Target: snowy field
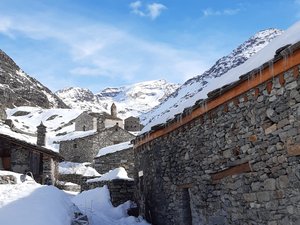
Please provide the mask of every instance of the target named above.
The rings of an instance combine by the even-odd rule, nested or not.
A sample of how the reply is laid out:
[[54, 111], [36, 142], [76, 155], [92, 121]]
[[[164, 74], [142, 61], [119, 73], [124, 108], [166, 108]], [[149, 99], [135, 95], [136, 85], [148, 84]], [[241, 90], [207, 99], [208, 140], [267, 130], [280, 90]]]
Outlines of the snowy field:
[[113, 207], [110, 201], [109, 191], [107, 187], [99, 188], [87, 191], [74, 195], [60, 190], [53, 186], [47, 186], [38, 184], [31, 180], [22, 183], [19, 178], [21, 174], [18, 174], [5, 171], [0, 171], [0, 175], [7, 174], [11, 174], [18, 178], [17, 184], [0, 184], [0, 225], [70, 225], [76, 208], [80, 209], [82, 213], [87, 215], [89, 220], [89, 225], [145, 225], [149, 224], [142, 219], [129, 216], [126, 213], [131, 203], [127, 202], [117, 207]]

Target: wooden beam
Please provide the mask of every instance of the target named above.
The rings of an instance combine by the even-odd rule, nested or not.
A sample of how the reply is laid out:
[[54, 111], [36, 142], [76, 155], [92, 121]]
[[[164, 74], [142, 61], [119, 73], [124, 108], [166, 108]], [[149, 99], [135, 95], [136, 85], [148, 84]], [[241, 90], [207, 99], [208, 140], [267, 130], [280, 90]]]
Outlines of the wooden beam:
[[177, 189], [181, 189], [192, 188], [193, 186], [193, 184], [191, 183], [185, 183], [187, 184], [182, 184], [177, 186]]
[[141, 139], [136, 141], [134, 148], [138, 147], [157, 138], [167, 134], [173, 131], [197, 118], [215, 108], [223, 104], [228, 102], [233, 99], [262, 84], [267, 81], [271, 80], [289, 70], [293, 68], [294, 74], [298, 75], [298, 66], [300, 63], [300, 49], [296, 49], [293, 54], [286, 59], [281, 59], [275, 62], [271, 71], [268, 66], [261, 71], [260, 71], [255, 74], [256, 78], [243, 81], [236, 86], [230, 89], [221, 95], [211, 100], [209, 100], [205, 106], [195, 109], [192, 113], [184, 117], [178, 122], [173, 123], [165, 127], [155, 131], [151, 132]]
[[235, 166], [232, 167], [216, 173], [211, 175], [213, 181], [215, 181], [219, 180], [228, 176], [239, 174], [247, 172], [251, 172], [252, 170], [249, 162], [248, 162], [246, 163], [245, 163]]

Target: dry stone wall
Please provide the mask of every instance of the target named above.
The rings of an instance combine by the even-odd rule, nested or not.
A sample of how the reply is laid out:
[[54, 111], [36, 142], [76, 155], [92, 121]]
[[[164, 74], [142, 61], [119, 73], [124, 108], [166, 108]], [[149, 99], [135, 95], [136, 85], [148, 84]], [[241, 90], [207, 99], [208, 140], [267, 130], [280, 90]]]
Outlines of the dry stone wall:
[[133, 148], [130, 148], [108, 154], [95, 158], [95, 169], [101, 174], [107, 173], [108, 172], [113, 169], [120, 167], [124, 167], [127, 172], [129, 177], [133, 177], [134, 175], [134, 155]]
[[98, 153], [101, 148], [119, 143], [129, 141], [135, 137], [133, 135], [121, 128], [117, 126], [114, 127], [107, 128], [97, 132], [96, 134], [85, 137], [72, 140], [64, 141], [60, 142], [60, 153], [64, 158], [67, 161], [77, 162], [81, 163], [86, 162], [93, 162], [94, 158]]
[[115, 180], [108, 181], [88, 182], [83, 183], [82, 186], [82, 191], [93, 189], [98, 187], [102, 187], [105, 185], [107, 185], [110, 192], [110, 195], [112, 204], [116, 207], [121, 204], [129, 200], [133, 201], [134, 197], [135, 189], [135, 184], [133, 180], [132, 180], [113, 179]]
[[240, 225], [251, 224], [284, 225], [289, 224], [300, 225], [300, 87], [299, 66], [288, 71], [226, 103], [168, 134], [157, 138], [135, 149], [135, 164], [136, 168], [135, 179], [137, 183], [138, 191], [136, 195], [142, 214], [154, 225], [175, 225], [204, 224], [213, 225], [236, 224]]

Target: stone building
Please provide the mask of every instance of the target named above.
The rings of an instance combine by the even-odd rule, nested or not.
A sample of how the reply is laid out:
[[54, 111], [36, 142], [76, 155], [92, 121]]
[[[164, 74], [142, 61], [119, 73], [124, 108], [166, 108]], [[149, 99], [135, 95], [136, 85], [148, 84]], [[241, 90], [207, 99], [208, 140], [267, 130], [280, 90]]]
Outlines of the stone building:
[[1, 121], [5, 121], [7, 117], [5, 109], [0, 105], [0, 121], [3, 120]]
[[45, 133], [46, 129], [42, 124], [38, 128], [38, 132], [37, 145], [31, 144], [24, 141], [8, 135], [0, 133], [0, 170], [7, 170], [15, 172], [20, 173], [32, 172], [34, 178], [37, 182], [42, 183], [47, 175], [51, 177], [52, 182], [55, 183], [57, 179], [58, 173], [58, 162], [63, 159], [61, 155], [55, 152], [44, 147], [45, 139]]
[[135, 131], [140, 131], [142, 126], [140, 123], [140, 119], [137, 117], [129, 116], [131, 117], [126, 118], [124, 121], [125, 130], [130, 131], [137, 132]]
[[105, 147], [99, 150], [98, 154], [97, 155], [94, 160], [95, 164], [94, 165], [95, 169], [101, 174], [107, 173], [111, 170], [120, 167], [124, 167], [127, 172], [129, 177], [133, 177], [134, 173], [134, 158], [133, 145], [131, 145], [129, 140], [128, 142], [124, 142], [119, 144], [114, 145]]
[[100, 113], [90, 112], [84, 112], [78, 116], [75, 120], [75, 131], [80, 131], [97, 130], [101, 130], [101, 129], [115, 126], [116, 124], [120, 127], [124, 129], [124, 127], [123, 120], [117, 117], [117, 111], [115, 104], [112, 104], [111, 109], [111, 114], [109, 114], [105, 112]]
[[300, 224], [300, 113], [300, 42], [285, 49], [272, 60], [263, 64], [261, 68], [252, 71], [240, 77], [240, 80], [208, 94], [208, 99], [198, 102], [191, 108], [167, 123], [160, 126], [152, 127], [151, 131], [139, 136], [136, 140], [134, 145], [136, 170], [135, 175], [138, 191], [136, 197], [142, 213], [153, 225], [195, 225], [202, 224], [213, 225], [235, 224], [239, 225], [252, 224], [280, 225], [291, 224], [295, 225]]
[[123, 142], [132, 140], [135, 136], [120, 127], [116, 124], [115, 126], [99, 130], [92, 134], [84, 137], [77, 138], [70, 140], [60, 141], [60, 152], [66, 161], [79, 162], [93, 162], [94, 158], [98, 153], [99, 149], [112, 145], [117, 144]]

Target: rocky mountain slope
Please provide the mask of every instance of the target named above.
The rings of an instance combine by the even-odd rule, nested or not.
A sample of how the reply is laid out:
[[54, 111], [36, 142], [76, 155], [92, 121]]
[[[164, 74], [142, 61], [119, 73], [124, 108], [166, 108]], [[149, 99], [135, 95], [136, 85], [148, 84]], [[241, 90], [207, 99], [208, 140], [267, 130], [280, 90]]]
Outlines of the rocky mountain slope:
[[176, 90], [180, 85], [169, 83], [164, 80], [155, 80], [151, 81], [143, 82], [117, 88], [107, 88], [96, 94], [93, 94], [90, 90], [76, 87], [67, 88], [56, 92], [57, 96], [61, 98], [69, 107], [76, 109], [98, 111], [103, 111], [110, 112], [110, 107], [113, 102], [117, 105], [118, 115], [121, 118], [126, 118], [130, 116], [137, 116], [148, 111], [163, 101], [168, 96]]
[[67, 105], [63, 102], [54, 94], [46, 87], [42, 85], [39, 81], [31, 77], [21, 70], [17, 64], [4, 52], [0, 49], [0, 93], [1, 97], [0, 99], [0, 103], [2, 107], [11, 107], [27, 105], [28, 106], [38, 106], [44, 108], [67, 108]]
[[[217, 80], [213, 78], [220, 77], [225, 74], [232, 69], [242, 64], [266, 46], [275, 38], [283, 33], [283, 31], [276, 29], [267, 29], [257, 33], [235, 49], [228, 55], [223, 57], [216, 62], [211, 68], [202, 74], [195, 77], [187, 81], [172, 94], [159, 105], [150, 111], [142, 115], [142, 120], [145, 125], [148, 125], [144, 129], [145, 132], [151, 129], [151, 126], [161, 123], [165, 122], [169, 119], [173, 118], [175, 114], [181, 113], [184, 109], [184, 108], [192, 106], [199, 99], [197, 95], [211, 82], [216, 82]], [[214, 85], [221, 86], [225, 84], [220, 83]]]

